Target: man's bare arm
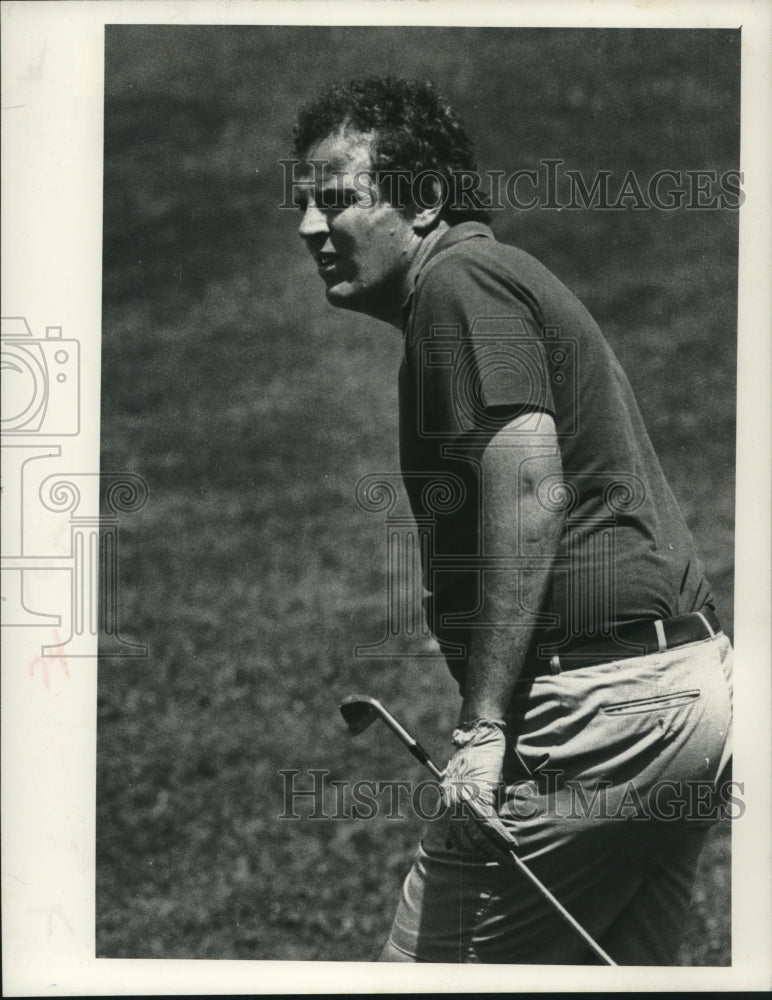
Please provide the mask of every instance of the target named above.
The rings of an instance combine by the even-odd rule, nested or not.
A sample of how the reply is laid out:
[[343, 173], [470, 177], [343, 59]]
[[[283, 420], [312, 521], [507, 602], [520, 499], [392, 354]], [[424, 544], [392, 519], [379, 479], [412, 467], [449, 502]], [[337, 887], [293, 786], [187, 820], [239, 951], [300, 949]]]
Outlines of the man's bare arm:
[[564, 514], [546, 508], [537, 497], [538, 484], [548, 475], [560, 475], [562, 470], [554, 422], [549, 414], [538, 415], [538, 430], [532, 430], [536, 418], [532, 413], [517, 417], [494, 435], [481, 456], [482, 477], [481, 550], [484, 556], [523, 556], [540, 557], [541, 565], [526, 572], [488, 571], [483, 574], [484, 619], [497, 624], [472, 627], [466, 674], [464, 699], [459, 719], [463, 723], [479, 718], [501, 718], [506, 710], [532, 636], [532, 628], [526, 626], [531, 614], [540, 608], [551, 574], [550, 560], [554, 557], [564, 519]]

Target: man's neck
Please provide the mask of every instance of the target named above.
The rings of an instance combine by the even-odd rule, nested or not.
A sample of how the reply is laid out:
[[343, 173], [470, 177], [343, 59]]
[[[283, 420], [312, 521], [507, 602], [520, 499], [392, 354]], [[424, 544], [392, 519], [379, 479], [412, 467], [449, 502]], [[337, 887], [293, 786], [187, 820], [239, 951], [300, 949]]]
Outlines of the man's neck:
[[444, 220], [440, 220], [434, 229], [423, 238], [414, 255], [402, 286], [400, 304], [400, 315], [403, 307], [413, 290], [417, 276], [436, 243], [450, 227]]
[[404, 307], [413, 290], [418, 274], [427, 258], [438, 241], [451, 228], [443, 219], [425, 236], [417, 236], [409, 266], [401, 285], [396, 289], [392, 288], [377, 305], [371, 305], [366, 314], [389, 324], [402, 332]]

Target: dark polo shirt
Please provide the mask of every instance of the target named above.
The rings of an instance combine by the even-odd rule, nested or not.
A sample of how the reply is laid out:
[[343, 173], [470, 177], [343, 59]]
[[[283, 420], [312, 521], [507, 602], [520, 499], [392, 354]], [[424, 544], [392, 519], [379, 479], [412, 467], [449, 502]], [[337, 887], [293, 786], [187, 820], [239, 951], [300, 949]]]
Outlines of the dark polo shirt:
[[[592, 317], [577, 299], [549, 270], [522, 250], [496, 241], [489, 227], [476, 223], [461, 223], [442, 235], [418, 267], [412, 294], [406, 303], [404, 357], [399, 376], [401, 466], [413, 513], [425, 536], [422, 559], [427, 619], [460, 683], [471, 628], [492, 624], [481, 603], [484, 572], [528, 573], [534, 562], [518, 556], [504, 566], [480, 552], [481, 483], [477, 461], [490, 437], [517, 414], [532, 414], [525, 431], [531, 445], [547, 446], [538, 429], [541, 413], [555, 418], [563, 475], [537, 483], [537, 497], [547, 508], [564, 513], [564, 527], [551, 569], [550, 585], [542, 608], [516, 609], [509, 625], [534, 629], [527, 661], [543, 661], [587, 640], [615, 634], [617, 626], [699, 610], [710, 601], [709, 589], [690, 534], [651, 445], [628, 380]], [[518, 476], [529, 478], [528, 463], [519, 466]]]

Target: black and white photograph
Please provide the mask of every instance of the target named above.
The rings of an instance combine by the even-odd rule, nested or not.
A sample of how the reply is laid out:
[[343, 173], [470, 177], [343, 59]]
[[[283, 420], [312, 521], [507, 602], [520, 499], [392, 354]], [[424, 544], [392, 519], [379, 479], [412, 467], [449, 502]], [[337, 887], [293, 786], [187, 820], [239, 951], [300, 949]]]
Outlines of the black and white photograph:
[[[744, 131], [746, 28], [724, 18], [628, 24], [517, 18], [517, 5], [466, 26], [438, 16], [383, 24], [332, 15], [259, 22], [208, 3], [209, 16], [164, 19], [141, 3], [132, 17], [103, 18], [95, 233], [98, 237], [98, 332], [90, 347], [64, 310], [41, 313], [3, 292], [3, 368], [16, 395], [3, 414], [3, 464], [20, 478], [4, 521], [4, 637], [25, 638], [19, 669], [45, 702], [46, 725], [61, 735], [73, 676], [88, 670], [87, 794], [90, 960], [102, 973], [147, 959], [182, 992], [232, 992], [188, 967], [258, 969], [251, 992], [291, 992], [276, 962], [305, 977], [305, 992], [327, 992], [355, 967], [362, 992], [384, 989], [470, 990], [450, 966], [475, 964], [487, 991], [511, 991], [511, 978], [569, 988], [627, 983], [653, 989], [717, 986], [769, 965], [732, 926], [747, 892], [748, 830], [759, 807], [747, 743], [760, 721], [745, 711], [770, 689], [758, 634], [745, 626], [750, 565], [738, 515], [748, 501], [747, 395], [759, 396], [743, 309], [741, 226], [759, 212]], [[75, 915], [41, 896], [24, 901], [47, 940], [74, 934]], [[10, 687], [11, 704], [35, 712], [30, 695]], [[30, 364], [46, 384], [42, 395], [23, 382]], [[770, 906], [766, 887], [755, 922], [761, 936]], [[80, 433], [92, 442], [88, 460], [73, 459]], [[35, 536], [31, 497], [49, 534]], [[76, 410], [63, 396], [77, 383]]]

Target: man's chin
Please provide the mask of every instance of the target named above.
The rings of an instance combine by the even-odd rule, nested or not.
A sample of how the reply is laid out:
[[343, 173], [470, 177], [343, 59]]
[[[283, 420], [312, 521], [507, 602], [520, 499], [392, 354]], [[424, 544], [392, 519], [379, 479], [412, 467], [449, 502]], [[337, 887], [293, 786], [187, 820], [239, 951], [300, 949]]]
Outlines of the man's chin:
[[328, 286], [325, 291], [327, 301], [334, 307], [363, 314], [382, 321], [396, 325], [391, 317], [388, 309], [382, 308], [383, 302], [383, 296], [376, 295], [373, 289], [364, 290], [360, 287], [344, 282]]
[[357, 301], [358, 297], [355, 291], [351, 287], [345, 283], [341, 283], [328, 286], [325, 292], [327, 300], [330, 304], [338, 308], [355, 310], [358, 308]]

